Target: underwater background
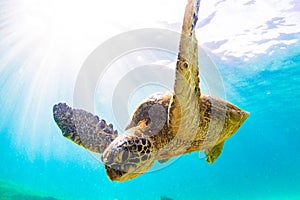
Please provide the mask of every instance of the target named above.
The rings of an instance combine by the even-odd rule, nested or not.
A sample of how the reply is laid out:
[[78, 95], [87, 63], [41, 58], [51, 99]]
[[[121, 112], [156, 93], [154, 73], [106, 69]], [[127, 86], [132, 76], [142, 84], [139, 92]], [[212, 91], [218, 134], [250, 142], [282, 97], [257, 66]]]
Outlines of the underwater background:
[[[226, 100], [252, 113], [235, 135], [226, 141], [221, 155], [213, 165], [207, 164], [201, 152], [185, 155], [134, 179], [121, 183], [109, 181], [97, 156], [63, 138], [52, 117], [52, 108], [55, 103], [62, 101], [72, 105], [76, 78], [83, 62], [94, 49], [113, 36], [131, 30], [142, 28], [163, 28], [180, 32], [183, 14], [186, 0], [174, 1], [140, 1], [136, 0], [105, 2], [93, 0], [64, 1], [34, 0], [0, 0], [0, 7], [0, 200], [102, 199], [203, 199], [286, 199], [293, 200], [300, 199], [300, 116], [300, 2], [296, 0], [240, 0], [202, 1], [200, 6], [197, 36], [199, 43], [206, 51], [213, 61], [222, 79]], [[95, 113], [113, 124], [114, 118], [107, 94], [98, 89], [95, 93]], [[136, 100], [128, 103], [129, 116], [141, 100], [162, 87], [147, 87], [132, 96], [141, 96]], [[165, 55], [156, 52], [150, 53], [141, 51], [142, 63], [165, 59]], [[107, 90], [113, 90], [108, 83], [115, 78], [113, 74], [107, 80]], [[131, 66], [129, 59], [118, 65]], [[177, 55], [169, 54], [170, 61], [175, 61]], [[120, 133], [123, 127], [117, 126]]]

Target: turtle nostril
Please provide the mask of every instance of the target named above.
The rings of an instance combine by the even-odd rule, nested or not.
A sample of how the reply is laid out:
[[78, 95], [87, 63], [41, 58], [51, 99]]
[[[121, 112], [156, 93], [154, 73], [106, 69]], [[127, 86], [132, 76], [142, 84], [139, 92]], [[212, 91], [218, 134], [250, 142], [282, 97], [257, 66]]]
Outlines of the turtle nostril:
[[112, 160], [106, 157], [104, 157], [103, 159], [102, 157], [102, 162], [106, 165], [111, 165], [112, 164]]
[[106, 165], [110, 165], [114, 163], [116, 158], [117, 158], [117, 154], [113, 153], [115, 151], [110, 151], [112, 152], [107, 153], [109, 152], [104, 152], [102, 155], [101, 159], [104, 164]]
[[105, 152], [104, 152], [101, 157], [101, 159], [104, 164], [108, 164], [109, 160], [108, 158], [108, 154]]
[[108, 158], [102, 158], [102, 162], [106, 164], [108, 160], [106, 159]]

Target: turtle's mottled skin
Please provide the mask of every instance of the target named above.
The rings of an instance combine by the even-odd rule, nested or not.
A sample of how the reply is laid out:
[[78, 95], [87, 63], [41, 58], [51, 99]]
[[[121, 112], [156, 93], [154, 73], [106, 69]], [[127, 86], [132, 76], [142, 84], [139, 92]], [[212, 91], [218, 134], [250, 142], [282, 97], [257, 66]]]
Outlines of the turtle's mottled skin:
[[199, 87], [198, 52], [198, 44], [195, 35], [195, 27], [197, 20], [199, 4], [199, 0], [189, 0], [185, 12], [177, 64], [176, 69], [174, 87], [174, 92], [168, 92], [154, 95], [141, 104], [134, 113], [130, 122], [123, 133], [118, 135], [111, 124], [108, 124], [97, 116], [80, 109], [73, 109], [62, 102], [54, 106], [53, 111], [55, 121], [62, 131], [63, 135], [79, 145], [91, 151], [103, 154], [101, 160], [105, 166], [107, 175], [111, 180], [120, 181], [125, 181], [131, 179], [144, 173], [153, 165], [154, 161], [166, 162], [169, 158], [196, 151], [205, 150], [207, 163], [213, 163], [221, 153], [225, 140], [235, 133], [249, 115], [249, 113], [242, 110], [230, 103], [213, 96], [202, 94]]
[[118, 135], [117, 130], [114, 130], [112, 124], [107, 124], [105, 120], [101, 119], [100, 121], [99, 117], [81, 109], [73, 109], [64, 103], [59, 103], [53, 107], [53, 113], [54, 119], [60, 129], [61, 129], [63, 136], [68, 138], [77, 144], [91, 151], [96, 152], [103, 152], [105, 149]]

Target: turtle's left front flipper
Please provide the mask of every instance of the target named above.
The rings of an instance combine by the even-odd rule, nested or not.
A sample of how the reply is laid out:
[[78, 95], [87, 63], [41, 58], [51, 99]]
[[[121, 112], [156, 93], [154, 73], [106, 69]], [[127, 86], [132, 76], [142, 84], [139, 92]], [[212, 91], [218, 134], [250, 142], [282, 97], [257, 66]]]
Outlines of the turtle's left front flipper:
[[117, 131], [113, 129], [112, 124], [107, 124], [104, 119], [99, 119], [99, 117], [88, 112], [80, 109], [74, 109], [70, 107], [64, 103], [58, 103], [53, 108], [53, 116], [56, 123], [61, 130], [64, 137], [66, 137], [71, 140], [75, 143], [91, 151], [98, 153], [102, 153], [105, 149], [117, 136]]

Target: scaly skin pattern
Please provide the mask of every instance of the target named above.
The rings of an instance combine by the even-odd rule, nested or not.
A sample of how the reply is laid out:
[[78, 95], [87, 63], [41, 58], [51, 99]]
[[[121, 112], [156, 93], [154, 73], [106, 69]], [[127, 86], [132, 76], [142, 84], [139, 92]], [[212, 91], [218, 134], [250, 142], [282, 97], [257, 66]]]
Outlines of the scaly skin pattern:
[[104, 152], [102, 156], [102, 160], [105, 165], [106, 172], [108, 176], [111, 180], [122, 181], [128, 180], [140, 175], [147, 171], [151, 167], [155, 160], [153, 152], [154, 148], [153, 141], [145, 135], [145, 124], [141, 124], [144, 122], [140, 122], [139, 126], [129, 129], [110, 144]]
[[118, 135], [117, 131], [113, 129], [113, 124], [107, 124], [105, 120], [99, 118], [99, 117], [88, 112], [80, 109], [74, 109], [70, 107], [64, 103], [59, 103], [53, 107], [53, 116], [55, 121], [62, 132], [63, 136], [69, 139], [75, 143], [93, 152], [99, 153], [103, 153], [106, 148]]

